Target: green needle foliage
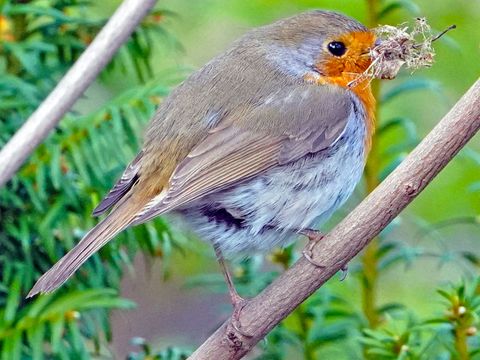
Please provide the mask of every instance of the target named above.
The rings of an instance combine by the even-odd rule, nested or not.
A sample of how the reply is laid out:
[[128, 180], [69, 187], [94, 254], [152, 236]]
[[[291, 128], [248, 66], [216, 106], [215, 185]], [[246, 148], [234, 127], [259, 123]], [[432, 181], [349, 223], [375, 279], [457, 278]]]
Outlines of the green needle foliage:
[[177, 348], [170, 347], [166, 349], [159, 351], [154, 351], [148, 343], [142, 338], [132, 338], [132, 343], [140, 348], [140, 351], [130, 353], [126, 360], [143, 360], [141, 359], [150, 360], [186, 360], [191, 352], [187, 351]]
[[442, 310], [438, 317], [421, 321], [415, 319], [405, 311], [394, 313], [388, 320], [388, 325], [376, 330], [365, 329], [361, 342], [365, 345], [367, 354], [376, 359], [442, 359], [446, 358], [457, 359], [473, 359], [480, 351], [478, 339], [476, 335], [479, 324], [480, 306], [479, 281], [468, 287], [463, 284], [455, 287], [451, 287], [446, 290], [439, 288], [438, 293], [442, 299], [436, 298], [435, 301]]
[[[167, 94], [172, 77], [149, 82], [143, 81], [152, 76], [151, 53], [153, 40], [166, 44], [168, 34], [162, 25], [162, 19], [169, 14], [155, 10], [145, 20], [119, 52], [101, 78], [106, 80], [119, 74], [137, 76], [138, 85], [118, 95], [99, 109], [86, 115], [68, 114], [12, 181], [0, 191], [0, 351], [2, 359], [49, 358], [90, 358], [92, 354], [105, 352], [105, 342], [112, 338], [108, 315], [111, 309], [128, 309], [134, 306], [132, 302], [119, 298], [117, 291], [124, 264], [129, 264], [138, 250], [167, 258], [176, 244], [166, 224], [161, 220], [129, 231], [86, 264], [75, 278], [56, 293], [25, 300], [25, 296], [37, 278], [74, 245], [96, 222], [90, 215], [94, 206], [113, 183], [120, 170], [133, 156], [140, 146], [138, 142], [145, 124], [152, 115], [158, 102]], [[74, 0], [48, 1], [6, 1], [0, 9], [0, 65], [2, 72], [0, 79], [0, 146], [6, 142], [53, 88], [58, 80], [71, 66], [105, 23], [107, 19], [92, 19], [91, 2]]]

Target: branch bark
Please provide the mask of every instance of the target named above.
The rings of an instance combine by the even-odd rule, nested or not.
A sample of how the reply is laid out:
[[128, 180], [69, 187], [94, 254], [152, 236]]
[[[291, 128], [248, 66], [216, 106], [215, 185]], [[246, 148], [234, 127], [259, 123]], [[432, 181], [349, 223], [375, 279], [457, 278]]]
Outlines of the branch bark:
[[0, 152], [0, 187], [13, 177], [15, 173], [33, 151], [45, 138], [88, 87], [107, 64], [119, 48], [123, 44], [145, 16], [155, 4], [157, 0], [125, 0], [119, 7], [108, 22], [73, 66], [39, 107], [9, 141]]
[[221, 359], [240, 359], [247, 353], [270, 331], [308, 297], [353, 258], [357, 254], [420, 193], [477, 132], [480, 127], [480, 79], [468, 91], [417, 147], [411, 153], [365, 200], [315, 246], [313, 253], [314, 260], [318, 263], [325, 264], [323, 268], [315, 267], [302, 257], [297, 262], [243, 308], [240, 317], [242, 332], [252, 336], [245, 337], [232, 327], [230, 320], [226, 321], [210, 338], [193, 353], [190, 359], [194, 360]]

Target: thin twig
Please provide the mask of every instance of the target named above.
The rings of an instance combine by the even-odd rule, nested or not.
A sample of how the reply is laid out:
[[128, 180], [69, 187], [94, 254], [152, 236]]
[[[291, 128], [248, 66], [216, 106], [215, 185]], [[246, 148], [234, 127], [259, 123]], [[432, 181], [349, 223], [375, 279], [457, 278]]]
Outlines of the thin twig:
[[433, 42], [437, 40], [442, 37], [442, 36], [448, 32], [453, 29], [456, 29], [456, 25], [454, 24], [452, 24], [444, 30], [435, 36], [433, 37], [431, 41]]
[[108, 63], [119, 48], [123, 44], [145, 16], [155, 4], [157, 0], [125, 0], [119, 7], [115, 13], [74, 65], [62, 79], [51, 93], [3, 148], [0, 152], [0, 187], [12, 178], [19, 168], [33, 151], [45, 138], [88, 87], [95, 79], [99, 73]]

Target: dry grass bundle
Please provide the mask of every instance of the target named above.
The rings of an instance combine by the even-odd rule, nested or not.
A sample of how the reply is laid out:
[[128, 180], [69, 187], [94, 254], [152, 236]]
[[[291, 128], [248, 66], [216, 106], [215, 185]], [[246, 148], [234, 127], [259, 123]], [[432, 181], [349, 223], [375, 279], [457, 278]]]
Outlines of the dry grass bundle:
[[375, 78], [386, 79], [392, 79], [396, 77], [402, 66], [414, 70], [423, 67], [430, 67], [433, 63], [435, 53], [433, 48], [432, 43], [443, 35], [448, 31], [455, 28], [455, 24], [449, 27], [438, 35], [432, 35], [432, 29], [425, 18], [416, 18], [413, 28], [410, 30], [408, 26], [402, 25], [396, 27], [388, 25], [383, 25], [374, 29], [378, 40], [378, 45], [371, 50], [372, 63], [367, 70], [356, 79], [349, 83], [349, 86], [355, 86], [367, 79], [371, 80]]

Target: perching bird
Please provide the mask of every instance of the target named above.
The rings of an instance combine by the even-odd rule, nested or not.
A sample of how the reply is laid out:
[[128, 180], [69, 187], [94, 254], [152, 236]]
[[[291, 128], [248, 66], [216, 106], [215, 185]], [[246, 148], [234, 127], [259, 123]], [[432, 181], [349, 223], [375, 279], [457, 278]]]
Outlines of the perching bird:
[[242, 301], [234, 289], [221, 255], [250, 254], [286, 245], [302, 233], [315, 240], [315, 233], [308, 230], [313, 226], [322, 224], [350, 196], [361, 177], [372, 138], [375, 102], [368, 80], [348, 85], [371, 65], [369, 51], [375, 44], [375, 34], [358, 22], [338, 13], [323, 11], [310, 11], [250, 31], [233, 44], [231, 48], [208, 63], [176, 88], [159, 107], [146, 132], [143, 147], [105, 198], [94, 211], [94, 215], [100, 215], [112, 208], [108, 216], [90, 231], [77, 245], [38, 280], [28, 296], [52, 291], [59, 287], [91, 256], [122, 230], [169, 212], [179, 213], [199, 236], [213, 244], [225, 274], [234, 306], [237, 310]]

